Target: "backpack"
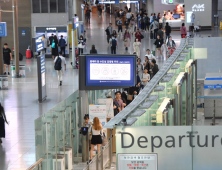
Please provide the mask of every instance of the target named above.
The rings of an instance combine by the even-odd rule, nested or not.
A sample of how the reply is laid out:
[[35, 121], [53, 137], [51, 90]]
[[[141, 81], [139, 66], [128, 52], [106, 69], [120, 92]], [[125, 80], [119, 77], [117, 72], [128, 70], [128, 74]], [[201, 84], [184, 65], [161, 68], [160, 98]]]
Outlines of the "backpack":
[[116, 47], [117, 44], [115, 39], [112, 39], [112, 47]]
[[62, 68], [62, 61], [60, 57], [58, 55], [58, 57], [55, 63], [54, 68], [56, 70], [61, 70]]
[[54, 38], [51, 46], [51, 48], [55, 48], [55, 45]]

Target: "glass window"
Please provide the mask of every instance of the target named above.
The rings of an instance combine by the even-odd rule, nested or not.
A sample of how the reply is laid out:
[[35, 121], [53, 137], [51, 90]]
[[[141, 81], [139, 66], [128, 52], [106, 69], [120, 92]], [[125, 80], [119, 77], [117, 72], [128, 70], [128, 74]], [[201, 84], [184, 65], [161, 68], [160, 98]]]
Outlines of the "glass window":
[[40, 1], [38, 0], [32, 0], [32, 5], [33, 13], [40, 13]]
[[65, 10], [66, 8], [66, 0], [58, 0], [58, 11], [59, 13], [63, 13], [67, 11]]
[[48, 13], [48, 0], [41, 0], [41, 13]]
[[50, 0], [50, 13], [56, 13], [57, 11], [57, 5], [56, 0]]

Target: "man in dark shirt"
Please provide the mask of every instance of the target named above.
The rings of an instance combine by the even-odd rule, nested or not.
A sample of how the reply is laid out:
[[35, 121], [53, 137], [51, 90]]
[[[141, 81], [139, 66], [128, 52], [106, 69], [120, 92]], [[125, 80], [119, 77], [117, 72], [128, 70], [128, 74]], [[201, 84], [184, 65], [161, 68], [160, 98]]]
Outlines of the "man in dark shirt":
[[123, 101], [122, 101], [121, 97], [121, 93], [122, 92], [118, 91], [115, 93], [115, 97], [117, 98], [113, 99], [113, 102], [117, 102], [119, 105], [119, 109], [118, 107], [119, 111], [119, 112], [124, 109]]
[[92, 11], [88, 8], [87, 7], [86, 14], [87, 22], [90, 23], [90, 13]]
[[53, 41], [54, 34], [51, 34], [51, 36], [49, 38], [50, 45], [52, 45], [52, 41]]
[[167, 21], [165, 28], [166, 38], [166, 42], [169, 37], [171, 33], [171, 27], [170, 27], [168, 22]]
[[159, 71], [158, 66], [156, 63], [156, 60], [152, 59], [151, 63], [152, 67], [152, 77]]
[[159, 51], [161, 56], [162, 54], [161, 47], [163, 43], [163, 40], [159, 38], [161, 37], [158, 35], [157, 34], [157, 38], [154, 44], [156, 45], [156, 51], [157, 53], [156, 57], [157, 59], [159, 55]]
[[12, 61], [12, 55], [11, 51], [8, 47], [8, 44], [6, 43], [4, 44], [3, 53], [4, 67], [4, 72], [5, 70], [4, 75], [6, 75], [7, 74], [6, 71], [6, 66], [8, 66], [8, 71], [8, 75], [10, 75], [10, 71], [9, 73], [10, 67], [10, 61]]
[[64, 58], [65, 56], [65, 50], [66, 42], [64, 38], [63, 40], [63, 35], [61, 35], [61, 39], [59, 41], [60, 50], [62, 51]]

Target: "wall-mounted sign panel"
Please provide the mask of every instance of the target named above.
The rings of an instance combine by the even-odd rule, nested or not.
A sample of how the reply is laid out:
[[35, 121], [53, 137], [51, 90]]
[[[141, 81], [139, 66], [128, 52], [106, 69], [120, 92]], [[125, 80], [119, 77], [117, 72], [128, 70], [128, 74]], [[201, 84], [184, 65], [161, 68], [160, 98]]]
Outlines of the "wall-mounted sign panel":
[[197, 11], [202, 12], [200, 11], [205, 11], [205, 4], [194, 4], [192, 8], [192, 11]]
[[157, 170], [157, 154], [118, 154], [118, 170], [129, 170], [133, 169], [150, 170]]
[[0, 25], [0, 37], [6, 37], [7, 35], [7, 23], [5, 22], [1, 22]]

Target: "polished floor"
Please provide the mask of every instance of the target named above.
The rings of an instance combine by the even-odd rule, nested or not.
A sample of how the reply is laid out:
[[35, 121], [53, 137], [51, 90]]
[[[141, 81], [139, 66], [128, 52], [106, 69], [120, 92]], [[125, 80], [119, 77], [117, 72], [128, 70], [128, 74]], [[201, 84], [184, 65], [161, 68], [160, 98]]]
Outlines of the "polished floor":
[[[55, 71], [53, 68], [53, 63], [52, 59], [46, 59], [46, 73], [47, 95], [47, 100], [40, 105], [37, 100], [38, 96], [37, 77], [37, 64], [36, 59], [24, 59], [20, 64], [26, 65], [26, 77], [17, 79], [9, 77], [9, 90], [0, 91], [0, 100], [4, 107], [5, 107], [7, 118], [10, 124], [6, 126], [6, 137], [0, 147], [0, 170], [22, 170], [26, 169], [36, 161], [35, 156], [35, 133], [34, 120], [56, 105], [56, 104], [65, 99], [72, 93], [78, 89], [78, 70], [72, 68], [70, 64], [70, 59], [67, 57], [67, 70], [64, 77], [63, 86], [58, 86], [57, 76]], [[109, 44], [107, 44], [105, 30], [109, 22], [114, 23], [114, 17], [107, 14], [105, 14], [100, 18], [98, 18], [97, 14], [92, 14], [91, 24], [86, 24], [86, 37], [87, 41], [86, 46], [85, 53], [89, 53], [92, 44], [94, 44], [99, 54], [104, 54], [111, 53]], [[142, 41], [141, 52], [141, 57], [143, 63], [147, 48], [155, 51], [154, 41], [149, 39], [149, 33], [143, 33], [145, 37]], [[132, 47], [133, 41], [131, 41], [131, 46], [127, 52], [122, 44], [124, 43], [121, 34], [118, 38], [119, 46], [117, 50], [117, 54], [132, 54], [134, 51]], [[202, 31], [194, 36], [220, 36], [221, 32], [217, 28], [210, 31]], [[172, 32], [172, 36], [178, 46], [180, 39], [180, 32]], [[158, 57], [158, 64], [160, 68], [164, 62], [163, 57]]]

